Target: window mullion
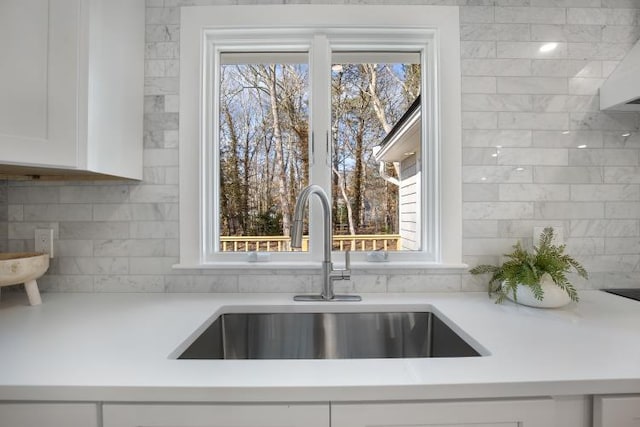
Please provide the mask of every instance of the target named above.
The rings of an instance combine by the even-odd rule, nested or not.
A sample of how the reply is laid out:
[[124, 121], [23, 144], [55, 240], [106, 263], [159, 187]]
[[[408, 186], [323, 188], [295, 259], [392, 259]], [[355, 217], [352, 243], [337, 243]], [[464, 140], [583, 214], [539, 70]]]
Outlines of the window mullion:
[[[313, 147], [311, 149], [312, 163], [310, 169], [310, 182], [321, 186], [330, 197], [331, 194], [331, 168], [330, 113], [331, 104], [330, 93], [331, 78], [330, 74], [331, 60], [331, 54], [329, 42], [326, 35], [316, 33], [313, 37], [310, 53], [311, 101], [310, 127], [312, 134]], [[310, 234], [310, 251], [313, 259], [318, 260], [322, 259], [323, 247], [322, 231], [323, 221], [323, 213], [319, 202], [312, 197], [310, 212], [309, 230]]]

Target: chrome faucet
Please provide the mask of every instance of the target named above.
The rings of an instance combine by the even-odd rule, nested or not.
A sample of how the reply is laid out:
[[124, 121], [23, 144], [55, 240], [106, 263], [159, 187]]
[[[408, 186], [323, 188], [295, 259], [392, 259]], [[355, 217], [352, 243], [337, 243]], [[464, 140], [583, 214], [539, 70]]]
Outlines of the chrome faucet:
[[297, 199], [291, 232], [291, 246], [294, 248], [301, 248], [302, 244], [303, 224], [304, 209], [311, 194], [315, 194], [320, 200], [322, 205], [324, 217], [324, 248], [323, 246], [324, 255], [322, 265], [322, 291], [320, 295], [298, 295], [294, 297], [294, 301], [361, 301], [361, 297], [356, 295], [335, 295], [333, 289], [333, 282], [337, 280], [350, 280], [350, 256], [349, 251], [345, 252], [345, 269], [341, 270], [334, 269], [331, 261], [332, 241], [332, 231], [331, 208], [327, 194], [319, 185], [310, 185], [301, 191]]

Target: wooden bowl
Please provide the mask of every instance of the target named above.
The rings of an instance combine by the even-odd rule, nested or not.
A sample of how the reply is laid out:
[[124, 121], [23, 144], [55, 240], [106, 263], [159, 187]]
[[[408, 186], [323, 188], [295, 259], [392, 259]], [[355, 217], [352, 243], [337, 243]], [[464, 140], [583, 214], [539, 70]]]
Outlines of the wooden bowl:
[[24, 283], [31, 305], [37, 305], [41, 303], [39, 292], [37, 286], [36, 279], [40, 278], [47, 270], [49, 266], [49, 256], [47, 253], [27, 252], [21, 253], [0, 253], [0, 287]]

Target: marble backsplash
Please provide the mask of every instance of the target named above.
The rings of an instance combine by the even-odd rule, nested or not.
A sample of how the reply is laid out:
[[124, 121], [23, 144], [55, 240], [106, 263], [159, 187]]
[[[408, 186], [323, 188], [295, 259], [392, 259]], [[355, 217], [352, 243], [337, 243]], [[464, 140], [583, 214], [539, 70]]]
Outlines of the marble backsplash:
[[[494, 262], [519, 239], [531, 241], [534, 226], [562, 226], [568, 249], [592, 273], [589, 282], [577, 281], [580, 288], [640, 287], [640, 113], [599, 112], [598, 88], [640, 36], [640, 0], [498, 0], [314, 1], [310, 3], [441, 4], [460, 5], [461, 28], [463, 143], [463, 251], [465, 263]], [[214, 4], [275, 3], [271, 1], [147, 0], [145, 95], [144, 180], [140, 182], [41, 182], [13, 181], [0, 183], [0, 250], [32, 250], [34, 228], [54, 228], [57, 254], [47, 275], [41, 281], [41, 288], [50, 291], [116, 292], [306, 292], [320, 289], [318, 273], [307, 270], [172, 270], [178, 259], [178, 190], [179, 22], [181, 6]], [[391, 269], [356, 270], [350, 283], [336, 283], [340, 291], [385, 292], [485, 290], [485, 284], [464, 272]], [[541, 57], [539, 47], [550, 40], [559, 44], [551, 56]]]

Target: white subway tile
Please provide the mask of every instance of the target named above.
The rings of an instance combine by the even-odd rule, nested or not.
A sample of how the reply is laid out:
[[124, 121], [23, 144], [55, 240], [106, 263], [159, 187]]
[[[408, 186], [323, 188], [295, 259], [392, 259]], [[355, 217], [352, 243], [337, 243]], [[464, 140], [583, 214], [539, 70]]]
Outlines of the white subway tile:
[[640, 217], [640, 203], [636, 202], [608, 202], [606, 205], [606, 209], [605, 214], [606, 218], [621, 219], [636, 219]]
[[532, 182], [532, 172], [531, 168], [518, 168], [511, 166], [463, 166], [463, 183], [523, 183]]
[[637, 150], [625, 149], [573, 149], [569, 151], [569, 164], [573, 166], [587, 166], [591, 165], [616, 166], [636, 166], [640, 165], [638, 154], [639, 154]]
[[531, 59], [463, 59], [461, 63], [462, 73], [465, 76], [529, 76], [531, 75]]
[[568, 220], [560, 219], [535, 219], [531, 220], [505, 220], [499, 221], [499, 236], [503, 238], [521, 239], [524, 243], [533, 244], [532, 237], [534, 228], [539, 227], [551, 227], [558, 228], [562, 227], [567, 229], [569, 222]]
[[149, 77], [145, 79], [144, 95], [156, 95], [177, 94], [179, 91], [179, 79], [174, 77]]
[[125, 256], [129, 257], [146, 256], [160, 257], [165, 255], [165, 241], [162, 239], [107, 239], [101, 240], [99, 239], [94, 241], [94, 256], [108, 257]]
[[494, 6], [465, 6], [460, 8], [460, 23], [490, 23], [494, 22]]
[[101, 275], [125, 275], [130, 273], [129, 268], [129, 257], [95, 257], [95, 273]]
[[180, 9], [176, 7], [173, 8], [164, 6], [164, 8], [150, 8], [146, 9], [146, 25], [159, 25], [176, 24], [176, 25], [180, 23]]
[[462, 97], [462, 111], [475, 111], [479, 112], [486, 111], [516, 111], [531, 111], [532, 107], [532, 97], [529, 95], [509, 95], [487, 94], [464, 94]]
[[605, 79], [599, 78], [589, 78], [578, 77], [574, 78], [569, 78], [569, 94], [576, 95], [598, 95], [600, 88], [604, 82]]
[[463, 238], [469, 239], [470, 238], [493, 238], [497, 237], [498, 231], [498, 220], [464, 220], [463, 223]]
[[633, 272], [640, 261], [640, 255], [635, 254], [631, 255], [626, 255], [606, 255], [582, 256], [579, 260], [589, 273], [608, 272]]
[[321, 289], [319, 285], [315, 287], [312, 286], [312, 277], [305, 275], [283, 275], [274, 273], [270, 275], [265, 275], [245, 276], [240, 278], [238, 286], [239, 292], [264, 293], [298, 292], [303, 293], [307, 293]]
[[571, 129], [588, 130], [602, 130], [619, 131], [624, 132], [625, 130], [632, 131], [640, 128], [640, 115], [632, 112], [578, 112], [570, 114], [571, 125]]
[[469, 77], [463, 76], [461, 80], [461, 89], [462, 93], [496, 93], [496, 77]]
[[640, 167], [634, 166], [629, 166], [623, 167], [617, 166], [615, 167], [604, 167], [604, 182], [613, 184], [617, 183], [640, 184]]
[[105, 276], [95, 276], [94, 285], [95, 292], [165, 292], [164, 277], [160, 275], [107, 275]]
[[530, 130], [465, 130], [463, 133], [463, 147], [527, 147], [531, 145], [532, 133]]
[[179, 41], [180, 30], [179, 25], [172, 24], [168, 25], [155, 24], [153, 25], [146, 25], [145, 30], [145, 40], [147, 43], [154, 42], [175, 42]]
[[574, 148], [578, 146], [585, 145], [590, 148], [598, 148], [603, 146], [603, 136], [601, 131], [564, 131], [534, 131], [532, 135], [532, 144], [536, 147], [554, 147], [559, 148], [563, 147], [570, 148]]
[[24, 206], [24, 221], [87, 221], [92, 219], [92, 209], [91, 205], [83, 204], [29, 204]]
[[602, 42], [623, 43], [633, 43], [637, 41], [640, 36], [640, 27], [636, 26], [618, 26], [610, 25], [603, 28]]
[[497, 42], [497, 58], [512, 58], [519, 59], [534, 58], [538, 59], [559, 58], [567, 57], [567, 48], [566, 43], [558, 42], [556, 48], [550, 51], [544, 51], [540, 49], [548, 43], [535, 41], [533, 42]]
[[568, 201], [570, 197], [569, 185], [563, 184], [499, 184], [499, 201]]
[[609, 237], [605, 239], [605, 253], [608, 255], [627, 254], [632, 255], [640, 253], [640, 237], [636, 236], [637, 237]]
[[592, 77], [596, 78], [603, 77], [602, 66], [602, 61], [594, 61], [578, 59], [537, 59], [532, 61], [532, 76], [559, 77]]
[[464, 165], [493, 165], [497, 164], [497, 148], [465, 148], [463, 151], [463, 156], [462, 160]]
[[533, 111], [540, 112], [580, 112], [599, 111], [599, 96], [568, 95], [534, 95], [532, 100], [533, 106]]
[[461, 277], [458, 275], [446, 275], [432, 274], [430, 275], [389, 275], [387, 284], [388, 292], [459, 292], [461, 289]]
[[502, 23], [537, 23], [564, 24], [566, 21], [566, 9], [562, 8], [534, 7], [495, 7], [495, 22]]
[[[640, 222], [636, 219], [610, 219], [582, 220], [571, 220], [569, 229], [571, 236], [578, 237], [617, 237], [640, 236]], [[609, 209], [608, 204], [605, 208], [606, 212]]]
[[535, 208], [535, 217], [542, 219], [557, 219], [561, 218], [566, 219], [596, 219], [604, 217], [605, 208], [604, 203], [598, 202], [537, 202]]
[[497, 89], [498, 93], [527, 94], [568, 94], [568, 81], [564, 78], [542, 77], [497, 77]]
[[8, 205], [7, 212], [7, 219], [9, 222], [18, 221], [23, 221], [24, 219], [24, 209], [23, 205]]
[[161, 238], [179, 238], [179, 221], [134, 221], [130, 223], [130, 237], [136, 239], [145, 239], [150, 238], [154, 239]]
[[602, 185], [571, 185], [571, 201], [640, 201], [640, 185], [634, 184], [604, 184]]
[[569, 59], [583, 59], [588, 58], [591, 60], [621, 60], [631, 48], [633, 44], [609, 43], [586, 43], [570, 42], [567, 44], [568, 52], [567, 54]]
[[498, 201], [498, 184], [479, 184], [465, 183], [462, 188], [463, 194], [463, 201], [467, 202], [476, 201]]
[[167, 292], [197, 292], [237, 293], [238, 291], [238, 275], [204, 275], [200, 276], [184, 275], [179, 276], [165, 276], [165, 287]]
[[143, 153], [143, 162], [144, 166], [148, 167], [163, 166], [178, 166], [178, 149], [173, 149], [162, 148], [158, 149], [145, 149]]
[[498, 127], [502, 129], [521, 129], [544, 130], [564, 130], [569, 128], [569, 116], [564, 113], [524, 113], [502, 112], [498, 114]]
[[534, 183], [577, 184], [595, 184], [603, 182], [603, 173], [601, 167], [586, 167], [564, 166], [536, 166], [534, 169]]
[[501, 148], [497, 158], [499, 165], [568, 165], [568, 150], [561, 148]]
[[640, 148], [640, 132], [631, 132], [619, 130], [615, 131], [607, 131], [603, 132], [604, 146], [608, 148], [632, 148], [636, 149]]
[[467, 255], [493, 255], [500, 256], [503, 254], [511, 252], [517, 240], [508, 238], [509, 239], [499, 238], [463, 238], [463, 252]]
[[495, 24], [477, 23], [475, 24], [465, 24], [461, 25], [461, 40], [474, 40], [478, 41], [482, 40], [513, 41], [530, 41], [530, 30], [528, 24]]
[[497, 128], [498, 113], [493, 112], [462, 112], [462, 129], [493, 129]]
[[81, 222], [77, 221], [73, 222], [60, 222], [60, 239], [73, 239], [77, 240], [90, 239], [117, 239], [129, 237], [129, 223], [125, 222], [103, 222], [91, 221]]
[[535, 25], [531, 25], [531, 36], [533, 41], [558, 42], [598, 42], [602, 41], [602, 27], [598, 25], [549, 25], [545, 24]]
[[461, 58], [496, 58], [496, 43], [492, 41], [462, 41], [460, 44], [460, 48]]
[[487, 220], [506, 219], [525, 219], [534, 217], [534, 202], [463, 202], [463, 219]]
[[60, 203], [66, 204], [83, 203], [112, 203], [117, 202], [122, 203], [127, 201], [129, 197], [129, 189], [128, 185], [105, 185], [77, 186], [67, 185], [60, 188]]
[[576, 238], [572, 237], [565, 240], [566, 248], [566, 252], [570, 254], [574, 257], [601, 255], [605, 254], [605, 240], [602, 238], [591, 237], [585, 238]]

